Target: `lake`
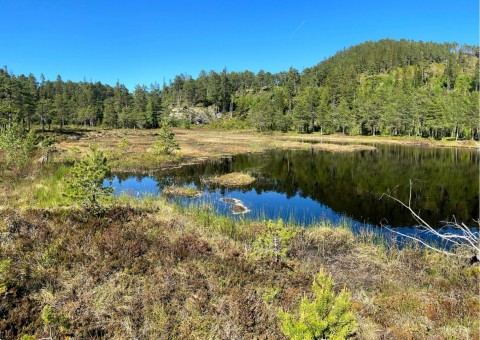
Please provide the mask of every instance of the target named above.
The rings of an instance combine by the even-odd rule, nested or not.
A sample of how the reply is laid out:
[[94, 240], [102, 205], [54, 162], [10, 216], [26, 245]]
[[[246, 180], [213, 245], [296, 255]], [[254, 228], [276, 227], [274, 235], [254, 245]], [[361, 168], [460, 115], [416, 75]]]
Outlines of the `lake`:
[[[418, 147], [394, 145], [376, 145], [377, 151], [363, 151], [344, 153], [334, 153], [312, 150], [272, 150], [259, 154], [243, 154], [184, 167], [152, 175], [116, 174], [112, 183], [116, 194], [127, 192], [136, 196], [161, 194], [163, 188], [172, 184], [195, 187], [204, 192], [200, 198], [189, 199], [185, 198], [176, 199], [182, 203], [194, 203], [209, 202], [218, 212], [235, 215], [231, 212], [232, 205], [223, 198], [232, 198], [239, 201], [249, 210], [240, 217], [253, 218], [280, 218], [306, 225], [326, 219], [335, 223], [345, 219], [357, 227], [387, 225], [403, 230], [416, 225], [409, 212], [398, 203], [382, 194], [389, 193], [407, 204], [410, 190], [410, 180], [412, 184], [411, 206], [430, 225], [438, 227], [446, 220], [450, 220], [454, 217], [470, 226], [478, 225], [473, 221], [479, 217], [479, 152], [475, 149]], [[208, 183], [203, 179], [231, 172], [248, 172], [256, 178], [255, 183], [241, 188], [231, 189]]]

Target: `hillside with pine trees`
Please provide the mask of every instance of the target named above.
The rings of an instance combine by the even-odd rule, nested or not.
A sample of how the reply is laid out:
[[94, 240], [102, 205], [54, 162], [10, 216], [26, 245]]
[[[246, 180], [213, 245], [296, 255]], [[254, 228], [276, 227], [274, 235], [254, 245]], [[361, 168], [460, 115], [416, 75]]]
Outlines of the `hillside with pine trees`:
[[[479, 54], [477, 46], [461, 46], [456, 43], [419, 42], [404, 40], [396, 41], [387, 39], [376, 42], [366, 42], [341, 51], [316, 65], [301, 71], [294, 69], [273, 74], [265, 71], [254, 72], [203, 71], [195, 78], [184, 74], [178, 75], [168, 84], [137, 85], [132, 92], [119, 82], [113, 86], [101, 83], [64, 81], [60, 75], [53, 82], [41, 76], [39, 80], [32, 75], [13, 75], [6, 67], [0, 71], [0, 125], [5, 126], [14, 121], [28, 129], [34, 124], [46, 129], [63, 129], [68, 126], [102, 126], [110, 128], [157, 128], [162, 117], [169, 117], [174, 124], [211, 123], [217, 127], [254, 128], [260, 131], [286, 131], [372, 135], [391, 135], [420, 136], [434, 138], [479, 139], [478, 107], [479, 75]], [[198, 113], [204, 113], [205, 119], [197, 119]]]

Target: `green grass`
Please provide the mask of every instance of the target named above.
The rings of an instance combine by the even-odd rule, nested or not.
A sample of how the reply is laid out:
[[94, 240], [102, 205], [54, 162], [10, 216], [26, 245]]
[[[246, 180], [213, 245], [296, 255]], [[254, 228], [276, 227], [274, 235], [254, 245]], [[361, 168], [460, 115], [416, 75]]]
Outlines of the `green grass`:
[[37, 179], [32, 181], [22, 188], [19, 201], [20, 205], [27, 207], [47, 208], [62, 207], [71, 205], [72, 201], [65, 195], [65, 180], [69, 173], [69, 166], [61, 165], [60, 166], [46, 170], [46, 172]]

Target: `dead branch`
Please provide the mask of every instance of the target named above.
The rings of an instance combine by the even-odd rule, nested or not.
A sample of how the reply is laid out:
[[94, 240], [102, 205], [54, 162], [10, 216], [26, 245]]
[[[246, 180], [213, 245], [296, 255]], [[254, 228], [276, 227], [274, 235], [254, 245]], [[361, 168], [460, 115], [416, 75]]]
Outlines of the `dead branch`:
[[[445, 227], [449, 227], [458, 230], [458, 233], [453, 233], [449, 232], [443, 233], [431, 226], [420, 217], [411, 207], [412, 185], [412, 181], [410, 180], [409, 200], [407, 205], [397, 198], [389, 194], [383, 194], [381, 198], [387, 197], [397, 202], [408, 210], [416, 222], [419, 230], [424, 231], [435, 236], [449, 244], [456, 246], [464, 245], [467, 249], [472, 251], [475, 255], [477, 259], [480, 259], [480, 239], [479, 232], [474, 232], [464, 223], [456, 222], [455, 216], [451, 222], [446, 221], [442, 222]], [[431, 245], [417, 237], [404, 234], [388, 227], [385, 228], [390, 231], [401, 236], [418, 242], [428, 248], [447, 255], [456, 256], [461, 256], [460, 254], [448, 251]], [[480, 230], [480, 220], [478, 220], [479, 227]]]

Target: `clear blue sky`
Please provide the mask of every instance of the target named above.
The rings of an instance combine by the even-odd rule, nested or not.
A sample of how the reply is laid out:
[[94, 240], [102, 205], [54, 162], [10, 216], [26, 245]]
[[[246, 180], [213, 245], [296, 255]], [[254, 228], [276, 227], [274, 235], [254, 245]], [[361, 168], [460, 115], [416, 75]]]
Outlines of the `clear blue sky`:
[[479, 38], [479, 0], [434, 1], [412, 0], [396, 1], [307, 1], [303, 0], [287, 1], [280, 0], [190, 1], [94, 0], [84, 1], [0, 0], [0, 67], [5, 65], [16, 74], [32, 72], [37, 78], [41, 73], [53, 81], [59, 73], [64, 80], [89, 80], [112, 84], [119, 80], [131, 89], [136, 85], [167, 82], [177, 74], [186, 73], [196, 77], [202, 69], [220, 71], [225, 67], [230, 71], [242, 71], [246, 69], [257, 72], [261, 69], [272, 72], [287, 70], [291, 66], [300, 70], [314, 65], [342, 49], [365, 41], [386, 38], [443, 42], [450, 41], [477, 45]]

